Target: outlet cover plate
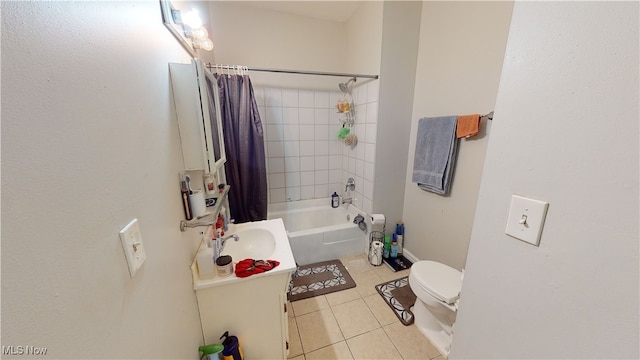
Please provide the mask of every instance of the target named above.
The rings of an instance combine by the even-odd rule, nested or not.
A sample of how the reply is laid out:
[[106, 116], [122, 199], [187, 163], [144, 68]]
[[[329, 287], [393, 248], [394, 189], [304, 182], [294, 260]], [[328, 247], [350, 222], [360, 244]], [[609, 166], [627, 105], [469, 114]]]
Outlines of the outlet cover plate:
[[146, 252], [143, 245], [140, 231], [137, 218], [133, 220], [121, 230], [119, 234], [125, 254], [128, 265], [130, 275], [132, 279], [138, 270], [146, 260]]
[[539, 246], [540, 239], [549, 203], [516, 195], [513, 195], [512, 197], [505, 233], [508, 235], [536, 246]]

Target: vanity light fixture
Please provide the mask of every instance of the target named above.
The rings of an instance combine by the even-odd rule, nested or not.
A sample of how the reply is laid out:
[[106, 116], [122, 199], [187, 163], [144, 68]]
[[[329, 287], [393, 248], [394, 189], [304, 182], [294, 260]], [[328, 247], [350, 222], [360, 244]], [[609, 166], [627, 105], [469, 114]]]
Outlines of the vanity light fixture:
[[160, 0], [163, 18], [164, 23], [167, 27], [180, 42], [185, 49], [195, 58], [198, 58], [196, 50], [201, 49], [208, 51], [213, 50], [213, 43], [209, 37], [207, 29], [203, 27], [201, 19], [197, 10], [195, 9], [185, 12], [179, 10], [174, 8], [170, 1], [166, 0]]

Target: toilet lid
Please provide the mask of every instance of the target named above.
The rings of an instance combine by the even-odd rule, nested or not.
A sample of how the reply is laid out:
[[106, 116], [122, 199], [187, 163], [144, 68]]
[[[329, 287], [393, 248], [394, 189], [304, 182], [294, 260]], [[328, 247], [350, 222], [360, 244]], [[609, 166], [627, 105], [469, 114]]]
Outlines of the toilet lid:
[[444, 264], [432, 261], [419, 261], [411, 266], [411, 272], [424, 290], [439, 300], [452, 305], [458, 298], [461, 290], [462, 276], [461, 272]]

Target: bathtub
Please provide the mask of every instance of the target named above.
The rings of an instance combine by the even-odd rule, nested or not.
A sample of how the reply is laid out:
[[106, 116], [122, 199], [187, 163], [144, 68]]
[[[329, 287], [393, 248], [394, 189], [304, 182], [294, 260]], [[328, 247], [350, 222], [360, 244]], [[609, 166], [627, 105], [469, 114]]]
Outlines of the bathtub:
[[287, 232], [294, 257], [296, 262], [299, 266], [359, 254], [367, 251], [367, 234], [352, 222], [358, 214], [367, 215], [352, 205], [346, 206], [342, 205], [337, 208], [331, 208], [331, 198], [318, 199], [269, 204], [268, 209], [268, 219], [282, 218]]

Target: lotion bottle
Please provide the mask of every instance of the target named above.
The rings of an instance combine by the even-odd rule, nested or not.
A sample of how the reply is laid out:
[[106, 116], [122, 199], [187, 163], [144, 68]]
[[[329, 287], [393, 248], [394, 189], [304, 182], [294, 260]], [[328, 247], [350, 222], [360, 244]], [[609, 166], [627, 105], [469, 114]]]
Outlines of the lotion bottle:
[[212, 279], [215, 275], [215, 269], [213, 257], [214, 257], [214, 249], [207, 244], [206, 237], [207, 236], [203, 236], [203, 241], [199, 251], [196, 258], [199, 275], [201, 279]]

